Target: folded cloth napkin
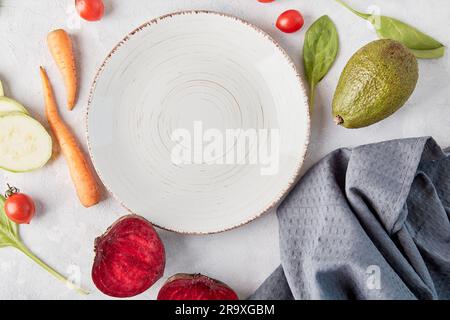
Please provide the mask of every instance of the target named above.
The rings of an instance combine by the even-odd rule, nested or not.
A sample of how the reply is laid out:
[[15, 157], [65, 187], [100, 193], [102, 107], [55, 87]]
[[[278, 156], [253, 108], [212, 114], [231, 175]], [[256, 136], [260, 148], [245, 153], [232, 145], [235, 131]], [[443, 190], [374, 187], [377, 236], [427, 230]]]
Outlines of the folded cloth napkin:
[[280, 232], [281, 266], [264, 282], [250, 299], [450, 299], [450, 160], [449, 149], [443, 151], [432, 138], [423, 137], [390, 141], [362, 146], [351, 149], [340, 149], [330, 154], [309, 170], [280, 206], [277, 212]]

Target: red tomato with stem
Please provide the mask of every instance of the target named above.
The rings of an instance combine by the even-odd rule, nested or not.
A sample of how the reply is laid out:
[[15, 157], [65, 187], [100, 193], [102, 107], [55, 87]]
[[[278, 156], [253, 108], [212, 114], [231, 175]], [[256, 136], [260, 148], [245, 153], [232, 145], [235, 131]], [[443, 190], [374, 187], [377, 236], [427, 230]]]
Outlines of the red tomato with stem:
[[302, 15], [299, 11], [295, 10], [287, 10], [281, 14], [277, 20], [276, 25], [278, 29], [286, 33], [292, 33], [297, 31], [301, 29], [304, 24], [304, 19]]
[[102, 0], [75, 0], [75, 5], [78, 12], [80, 16], [84, 19], [88, 21], [97, 21], [101, 19], [103, 17], [104, 13], [104, 4]]
[[32, 198], [25, 194], [18, 192], [20, 191], [16, 188], [8, 186], [8, 190], [6, 193], [6, 200], [4, 206], [5, 212], [9, 219], [18, 224], [29, 224], [35, 214], [35, 204]]

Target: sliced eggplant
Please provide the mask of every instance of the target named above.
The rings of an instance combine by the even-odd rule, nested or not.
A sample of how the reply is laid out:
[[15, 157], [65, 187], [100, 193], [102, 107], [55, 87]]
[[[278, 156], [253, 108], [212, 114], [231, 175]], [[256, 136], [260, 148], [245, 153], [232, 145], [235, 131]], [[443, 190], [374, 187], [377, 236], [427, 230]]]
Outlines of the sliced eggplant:
[[4, 114], [12, 112], [18, 112], [26, 114], [28, 114], [28, 112], [25, 107], [18, 102], [10, 98], [2, 96], [0, 96], [0, 114]]
[[0, 115], [0, 168], [13, 172], [25, 172], [35, 170], [44, 166], [48, 161], [52, 154], [52, 139], [44, 127], [38, 121], [23, 113], [17, 112]]

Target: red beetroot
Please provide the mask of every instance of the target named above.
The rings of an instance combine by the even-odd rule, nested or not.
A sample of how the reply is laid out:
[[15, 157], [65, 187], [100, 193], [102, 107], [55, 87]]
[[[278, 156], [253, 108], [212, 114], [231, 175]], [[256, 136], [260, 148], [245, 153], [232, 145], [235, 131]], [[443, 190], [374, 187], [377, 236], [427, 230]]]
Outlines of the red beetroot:
[[160, 289], [157, 300], [238, 300], [237, 294], [227, 285], [219, 281], [200, 274], [196, 274], [192, 275], [188, 274], [176, 274], [167, 280], [163, 287]]
[[122, 218], [117, 221], [107, 230], [105, 234], [95, 240], [95, 250], [96, 254], [92, 270], [92, 277], [93, 281], [99, 290], [110, 296], [117, 297], [131, 297], [139, 294], [145, 291], [153, 285], [156, 281], [162, 277], [165, 265], [165, 252], [163, 244], [151, 223], [139, 216], [135, 215], [130, 215]]

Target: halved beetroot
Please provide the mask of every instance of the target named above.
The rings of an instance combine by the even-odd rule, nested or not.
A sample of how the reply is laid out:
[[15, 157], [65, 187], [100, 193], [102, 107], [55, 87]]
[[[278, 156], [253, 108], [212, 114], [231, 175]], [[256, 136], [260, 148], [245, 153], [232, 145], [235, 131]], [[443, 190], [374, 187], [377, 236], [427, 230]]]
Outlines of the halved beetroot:
[[180, 274], [182, 273], [171, 276], [160, 290], [158, 295], [157, 300], [238, 300], [237, 294], [227, 285], [219, 281], [200, 274]]
[[158, 235], [150, 222], [140, 216], [134, 215], [130, 215], [122, 218], [117, 221], [107, 230], [105, 234], [95, 240], [95, 250], [96, 254], [92, 270], [92, 278], [94, 283], [100, 291], [110, 296], [117, 297], [131, 297], [139, 294], [145, 291], [153, 285], [156, 281], [162, 277], [165, 265], [165, 249]]

